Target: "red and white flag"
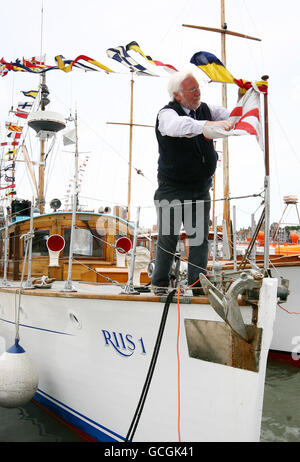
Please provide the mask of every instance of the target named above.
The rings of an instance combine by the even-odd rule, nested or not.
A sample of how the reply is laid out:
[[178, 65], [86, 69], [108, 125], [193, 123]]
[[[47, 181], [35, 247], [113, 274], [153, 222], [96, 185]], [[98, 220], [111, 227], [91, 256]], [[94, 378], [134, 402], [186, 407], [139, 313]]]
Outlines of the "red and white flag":
[[236, 107], [231, 112], [229, 118], [234, 124], [234, 129], [227, 131], [219, 127], [209, 126], [204, 126], [203, 135], [208, 139], [223, 138], [228, 136], [245, 135], [255, 135], [261, 149], [264, 150], [264, 145], [262, 133], [260, 102], [260, 92], [255, 83], [253, 82], [251, 87], [241, 99]]
[[17, 117], [26, 119], [28, 117], [29, 113], [25, 111], [18, 108], [15, 113], [15, 114]]

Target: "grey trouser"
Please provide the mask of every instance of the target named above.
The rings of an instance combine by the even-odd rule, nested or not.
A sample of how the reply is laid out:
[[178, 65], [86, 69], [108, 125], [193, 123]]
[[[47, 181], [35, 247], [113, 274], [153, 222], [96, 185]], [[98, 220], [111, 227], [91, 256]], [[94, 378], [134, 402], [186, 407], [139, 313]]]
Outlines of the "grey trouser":
[[[179, 236], [181, 224], [183, 223], [189, 244], [188, 273], [188, 284], [190, 285], [199, 279], [199, 273], [206, 274], [206, 270], [208, 258], [208, 234], [209, 228], [210, 196], [209, 191], [201, 192], [197, 190], [182, 190], [175, 186], [163, 182], [159, 182], [159, 186], [155, 193], [154, 198], [157, 210], [158, 230], [158, 237], [155, 262], [155, 267], [152, 279], [152, 285], [163, 287], [168, 287], [171, 267]], [[199, 281], [194, 287], [200, 286]]]

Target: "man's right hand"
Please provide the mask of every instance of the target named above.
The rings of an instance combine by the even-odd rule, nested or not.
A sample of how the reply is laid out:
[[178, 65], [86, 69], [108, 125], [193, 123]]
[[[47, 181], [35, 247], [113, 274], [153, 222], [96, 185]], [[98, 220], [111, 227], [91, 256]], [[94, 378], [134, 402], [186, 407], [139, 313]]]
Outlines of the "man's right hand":
[[217, 121], [207, 121], [204, 125], [216, 126], [221, 128], [227, 131], [231, 130], [234, 126], [233, 122], [229, 120], [221, 120]]

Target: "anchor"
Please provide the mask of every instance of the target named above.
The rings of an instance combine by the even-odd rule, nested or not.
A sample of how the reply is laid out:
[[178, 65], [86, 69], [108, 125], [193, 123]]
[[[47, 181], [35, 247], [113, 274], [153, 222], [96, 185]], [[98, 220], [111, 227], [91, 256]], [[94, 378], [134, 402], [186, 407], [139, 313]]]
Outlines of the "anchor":
[[204, 274], [200, 274], [200, 280], [205, 293], [207, 296], [212, 307], [217, 313], [231, 328], [237, 334], [248, 343], [249, 339], [238, 302], [238, 296], [248, 290], [260, 288], [262, 284], [263, 275], [250, 269], [250, 272], [235, 273], [237, 278], [230, 286], [227, 292], [223, 293], [219, 288], [212, 284], [208, 278]]

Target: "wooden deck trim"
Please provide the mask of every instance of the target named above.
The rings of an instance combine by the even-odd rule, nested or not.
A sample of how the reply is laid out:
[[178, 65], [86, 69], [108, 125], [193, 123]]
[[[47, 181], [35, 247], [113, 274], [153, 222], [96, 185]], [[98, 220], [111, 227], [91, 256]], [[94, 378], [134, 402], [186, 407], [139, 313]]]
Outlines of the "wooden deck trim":
[[[300, 266], [300, 261], [297, 257], [297, 260], [293, 260], [287, 261], [286, 259], [291, 257], [282, 256], [278, 256], [277, 259], [271, 260], [269, 266], [272, 271], [273, 268], [288, 267], [296, 267]], [[234, 266], [232, 261], [221, 261], [220, 259], [220, 263], [222, 263], [222, 266], [223, 270], [233, 270]], [[264, 263], [261, 261], [256, 261], [256, 265], [260, 268], [264, 268]], [[212, 264], [209, 260], [207, 269], [210, 271], [212, 268]], [[252, 268], [250, 264], [246, 264], [244, 269], [250, 269]], [[238, 268], [240, 262], [238, 260], [237, 265]]]
[[[98, 274], [105, 273], [124, 273], [128, 274], [129, 272], [129, 268], [125, 267], [95, 267], [94, 269]], [[147, 268], [145, 268], [141, 270], [141, 274], [148, 274], [147, 272]]]
[[[69, 298], [92, 299], [98, 300], [129, 301], [155, 302], [159, 302], [163, 303], [162, 298], [165, 299], [165, 297], [162, 297], [153, 295], [147, 296], [143, 295], [117, 294], [116, 295], [110, 294], [95, 294], [80, 292], [65, 292], [49, 289], [40, 289], [22, 289], [21, 292], [22, 295], [40, 296], [48, 297]], [[190, 297], [190, 304], [209, 304], [208, 298], [204, 296], [198, 297]], [[19, 287], [0, 287], [0, 292], [9, 293], [19, 293]]]

